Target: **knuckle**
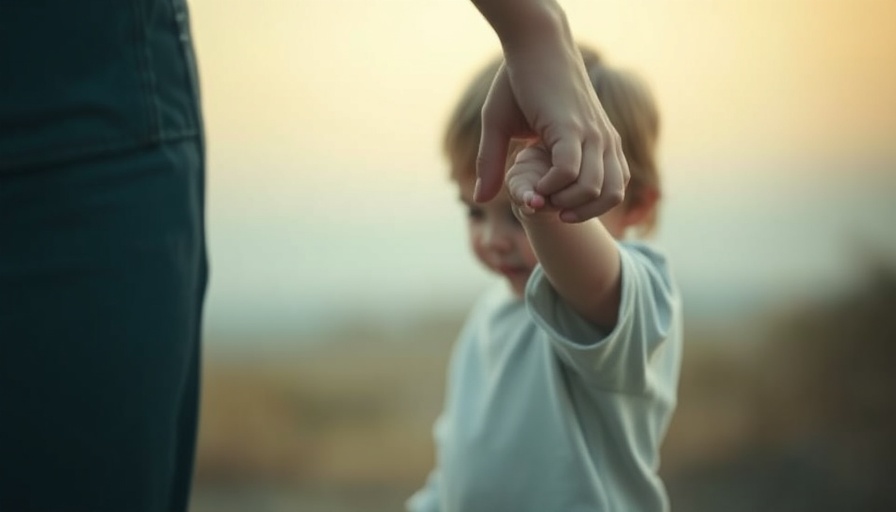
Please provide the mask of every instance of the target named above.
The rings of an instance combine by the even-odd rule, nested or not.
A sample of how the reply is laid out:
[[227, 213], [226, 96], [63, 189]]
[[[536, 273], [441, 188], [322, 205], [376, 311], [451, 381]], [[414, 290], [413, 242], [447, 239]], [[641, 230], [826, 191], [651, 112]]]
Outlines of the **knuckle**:
[[585, 198], [589, 201], [593, 201], [599, 199], [602, 191], [601, 187], [592, 187], [584, 190], [584, 194]]
[[555, 167], [553, 174], [560, 180], [565, 182], [569, 182], [573, 181], [577, 178], [578, 174], [578, 169], [574, 169], [569, 166], [563, 166], [559, 167]]
[[584, 119], [578, 117], [574, 117], [567, 120], [565, 126], [568, 131], [581, 134], [591, 130], [592, 129], [590, 125], [585, 123]]
[[589, 135], [589, 139], [595, 142], [593, 146], [601, 155], [610, 145], [610, 144], [606, 137], [600, 132], [594, 129]]
[[624, 201], [624, 192], [622, 189], [610, 191], [602, 197], [609, 205], [616, 206], [620, 204]]
[[622, 139], [618, 131], [615, 128], [610, 131], [610, 139], [613, 145], [617, 146], [621, 146], [622, 144]]

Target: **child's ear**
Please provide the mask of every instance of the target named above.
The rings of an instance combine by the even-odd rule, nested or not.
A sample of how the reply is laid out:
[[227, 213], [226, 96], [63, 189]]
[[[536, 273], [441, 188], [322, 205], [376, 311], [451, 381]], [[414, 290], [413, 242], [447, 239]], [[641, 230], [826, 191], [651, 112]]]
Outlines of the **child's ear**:
[[647, 220], [654, 211], [661, 194], [657, 189], [650, 187], [646, 187], [638, 191], [637, 195], [624, 204], [624, 211], [622, 219], [624, 226], [629, 227], [636, 226]]

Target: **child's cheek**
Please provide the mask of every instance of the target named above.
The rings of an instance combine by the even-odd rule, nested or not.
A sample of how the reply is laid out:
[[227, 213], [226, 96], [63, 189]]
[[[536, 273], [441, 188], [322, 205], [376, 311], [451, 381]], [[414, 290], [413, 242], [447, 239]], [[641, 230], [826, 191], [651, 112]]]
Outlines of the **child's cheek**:
[[480, 263], [488, 267], [488, 263], [486, 255], [486, 251], [482, 243], [481, 238], [475, 229], [471, 229], [469, 239], [470, 248]]

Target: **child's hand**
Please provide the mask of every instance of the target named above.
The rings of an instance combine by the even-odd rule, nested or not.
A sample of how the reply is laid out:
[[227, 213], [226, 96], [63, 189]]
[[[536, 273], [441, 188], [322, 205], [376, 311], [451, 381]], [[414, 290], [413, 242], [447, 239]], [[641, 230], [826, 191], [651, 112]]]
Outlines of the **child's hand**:
[[551, 206], [544, 196], [537, 192], [537, 185], [551, 169], [551, 155], [542, 145], [533, 145], [522, 150], [517, 154], [513, 164], [507, 171], [505, 177], [505, 182], [510, 200], [518, 212], [524, 215], [529, 215], [557, 210]]

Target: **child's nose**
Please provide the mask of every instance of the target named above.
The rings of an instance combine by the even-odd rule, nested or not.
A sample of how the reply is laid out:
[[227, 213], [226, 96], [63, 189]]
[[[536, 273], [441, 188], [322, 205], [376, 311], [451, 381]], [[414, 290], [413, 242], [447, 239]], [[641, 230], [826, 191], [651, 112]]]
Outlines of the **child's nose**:
[[502, 252], [510, 250], [513, 246], [512, 228], [501, 222], [488, 222], [483, 234], [483, 244], [491, 250]]

